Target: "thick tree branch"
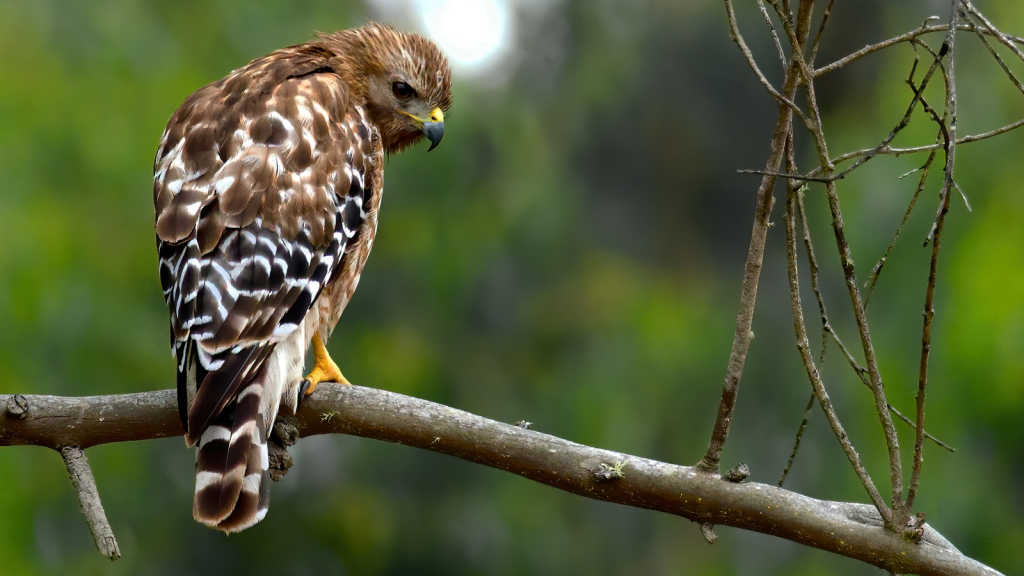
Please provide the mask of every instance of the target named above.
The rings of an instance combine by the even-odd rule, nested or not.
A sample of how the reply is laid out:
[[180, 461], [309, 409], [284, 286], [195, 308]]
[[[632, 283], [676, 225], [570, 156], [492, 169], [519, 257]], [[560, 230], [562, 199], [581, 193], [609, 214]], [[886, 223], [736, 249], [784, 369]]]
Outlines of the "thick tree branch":
[[[873, 505], [822, 501], [764, 484], [730, 482], [688, 466], [680, 466], [582, 445], [545, 434], [488, 419], [431, 402], [375, 389], [322, 384], [300, 409], [296, 422], [301, 435], [344, 433], [418, 447], [503, 470], [570, 492], [595, 499], [675, 514], [701, 524], [725, 525], [769, 534], [867, 562], [895, 573], [931, 575], [999, 575], [996, 571], [963, 555], [931, 527], [925, 526], [920, 544], [883, 529], [881, 519]], [[0, 406], [8, 409], [0, 414], [0, 445], [34, 445], [60, 449], [65, 446], [88, 447], [106, 443], [178, 436], [181, 432], [173, 389], [146, 393], [89, 397], [26, 396], [0, 395]]]

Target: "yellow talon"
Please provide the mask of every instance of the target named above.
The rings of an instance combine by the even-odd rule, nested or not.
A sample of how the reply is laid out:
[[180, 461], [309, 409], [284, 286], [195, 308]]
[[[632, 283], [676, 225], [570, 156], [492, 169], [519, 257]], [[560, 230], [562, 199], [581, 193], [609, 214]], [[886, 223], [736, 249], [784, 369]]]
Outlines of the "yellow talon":
[[350, 384], [341, 372], [337, 365], [330, 356], [319, 334], [315, 334], [312, 340], [315, 361], [313, 370], [305, 377], [309, 384], [305, 392], [306, 396], [312, 394], [319, 383], [327, 381], [331, 381], [343, 384]]

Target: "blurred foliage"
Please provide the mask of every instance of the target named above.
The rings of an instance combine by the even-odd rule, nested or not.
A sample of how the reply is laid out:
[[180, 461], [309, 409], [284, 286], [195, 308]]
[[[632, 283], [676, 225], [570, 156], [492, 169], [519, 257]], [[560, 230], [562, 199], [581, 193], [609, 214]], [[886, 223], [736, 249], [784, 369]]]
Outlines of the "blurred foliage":
[[[593, 445], [683, 464], [700, 459], [713, 420], [730, 343], [757, 179], [733, 171], [762, 167], [776, 109], [729, 40], [719, 1], [563, 1], [518, 28], [517, 66], [506, 83], [483, 87], [458, 78], [445, 144], [429, 156], [417, 148], [389, 160], [382, 226], [361, 286], [329, 346], [352, 381], [434, 400], [502, 421], [531, 420], [539, 430]], [[252, 58], [324, 31], [359, 25], [370, 15], [363, 6], [333, 1], [4, 0], [0, 10], [0, 392], [82, 395], [161, 389], [174, 384], [152, 234], [151, 160], [166, 119], [190, 92]], [[125, 558], [111, 565], [95, 552], [58, 455], [33, 447], [0, 449], [0, 550], [5, 574], [588, 574], [866, 574], [869, 566], [768, 537], [720, 527], [718, 545], [707, 547], [694, 525], [676, 517], [589, 501], [500, 472], [414, 449], [343, 436], [301, 441], [292, 473], [276, 486], [269, 519], [230, 539], [191, 521], [193, 456], [178, 439], [97, 447], [88, 453]], [[1022, 133], [959, 148], [957, 174], [974, 212], [955, 199], [943, 241], [928, 416], [928, 429], [959, 449], [954, 455], [928, 445], [919, 510], [966, 553], [1008, 573], [1024, 573], [1020, 544], [1024, 539], [1024, 353], [1024, 197], [1020, 193]], [[783, 263], [782, 226], [772, 230], [751, 352], [725, 463], [748, 462], [756, 481], [775, 483], [788, 455], [809, 389], [795, 354]], [[934, 175], [878, 285], [869, 311], [891, 402], [912, 413], [928, 250], [920, 247], [933, 217], [938, 179]], [[911, 47], [901, 46], [822, 78], [820, 89], [832, 154], [873, 145], [888, 133], [907, 105]], [[895, 179], [924, 158], [879, 158], [839, 185], [861, 280], [889, 242], [917, 181]], [[987, 130], [1021, 117], [1022, 97], [968, 33], [958, 40], [961, 135]], [[945, 2], [838, 2], [818, 62], [910, 29]], [[818, 410], [787, 486], [820, 499], [867, 500]], [[886, 483], [883, 442], [869, 398], [833, 346], [823, 373], [853, 439], [881, 485]], [[820, 187], [807, 197], [834, 322], [851, 345], [856, 342]], [[782, 73], [756, 10], [744, 5], [739, 16], [765, 71], [776, 80]], [[1024, 8], [1003, 2], [989, 14], [1005, 31], [1024, 33]], [[895, 144], [928, 143], [935, 131], [919, 117]], [[900, 424], [905, 454], [913, 436]], [[804, 138], [804, 167], [815, 160]]]

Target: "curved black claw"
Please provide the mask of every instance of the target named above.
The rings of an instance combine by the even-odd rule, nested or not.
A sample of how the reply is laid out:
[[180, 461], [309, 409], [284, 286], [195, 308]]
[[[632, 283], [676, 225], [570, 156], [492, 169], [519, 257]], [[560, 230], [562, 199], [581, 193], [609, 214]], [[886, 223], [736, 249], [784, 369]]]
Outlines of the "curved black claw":
[[306, 396], [307, 391], [311, 385], [311, 381], [307, 378], [301, 382], [298, 392], [298, 397], [296, 405], [296, 410], [301, 407], [303, 401]]

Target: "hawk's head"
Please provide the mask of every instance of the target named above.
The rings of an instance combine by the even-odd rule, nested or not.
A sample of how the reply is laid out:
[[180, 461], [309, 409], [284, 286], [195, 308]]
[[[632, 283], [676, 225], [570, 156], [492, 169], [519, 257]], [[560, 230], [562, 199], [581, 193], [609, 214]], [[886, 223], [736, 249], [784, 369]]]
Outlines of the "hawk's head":
[[337, 55], [339, 72], [344, 76], [352, 93], [353, 101], [362, 106], [367, 113], [372, 124], [379, 129], [385, 150], [390, 153], [399, 151], [425, 137], [430, 140], [432, 149], [440, 142], [444, 131], [444, 114], [451, 105], [451, 79], [447, 60], [434, 43], [419, 35], [401, 32], [385, 25], [372, 23], [362, 27], [322, 36], [323, 45]]

